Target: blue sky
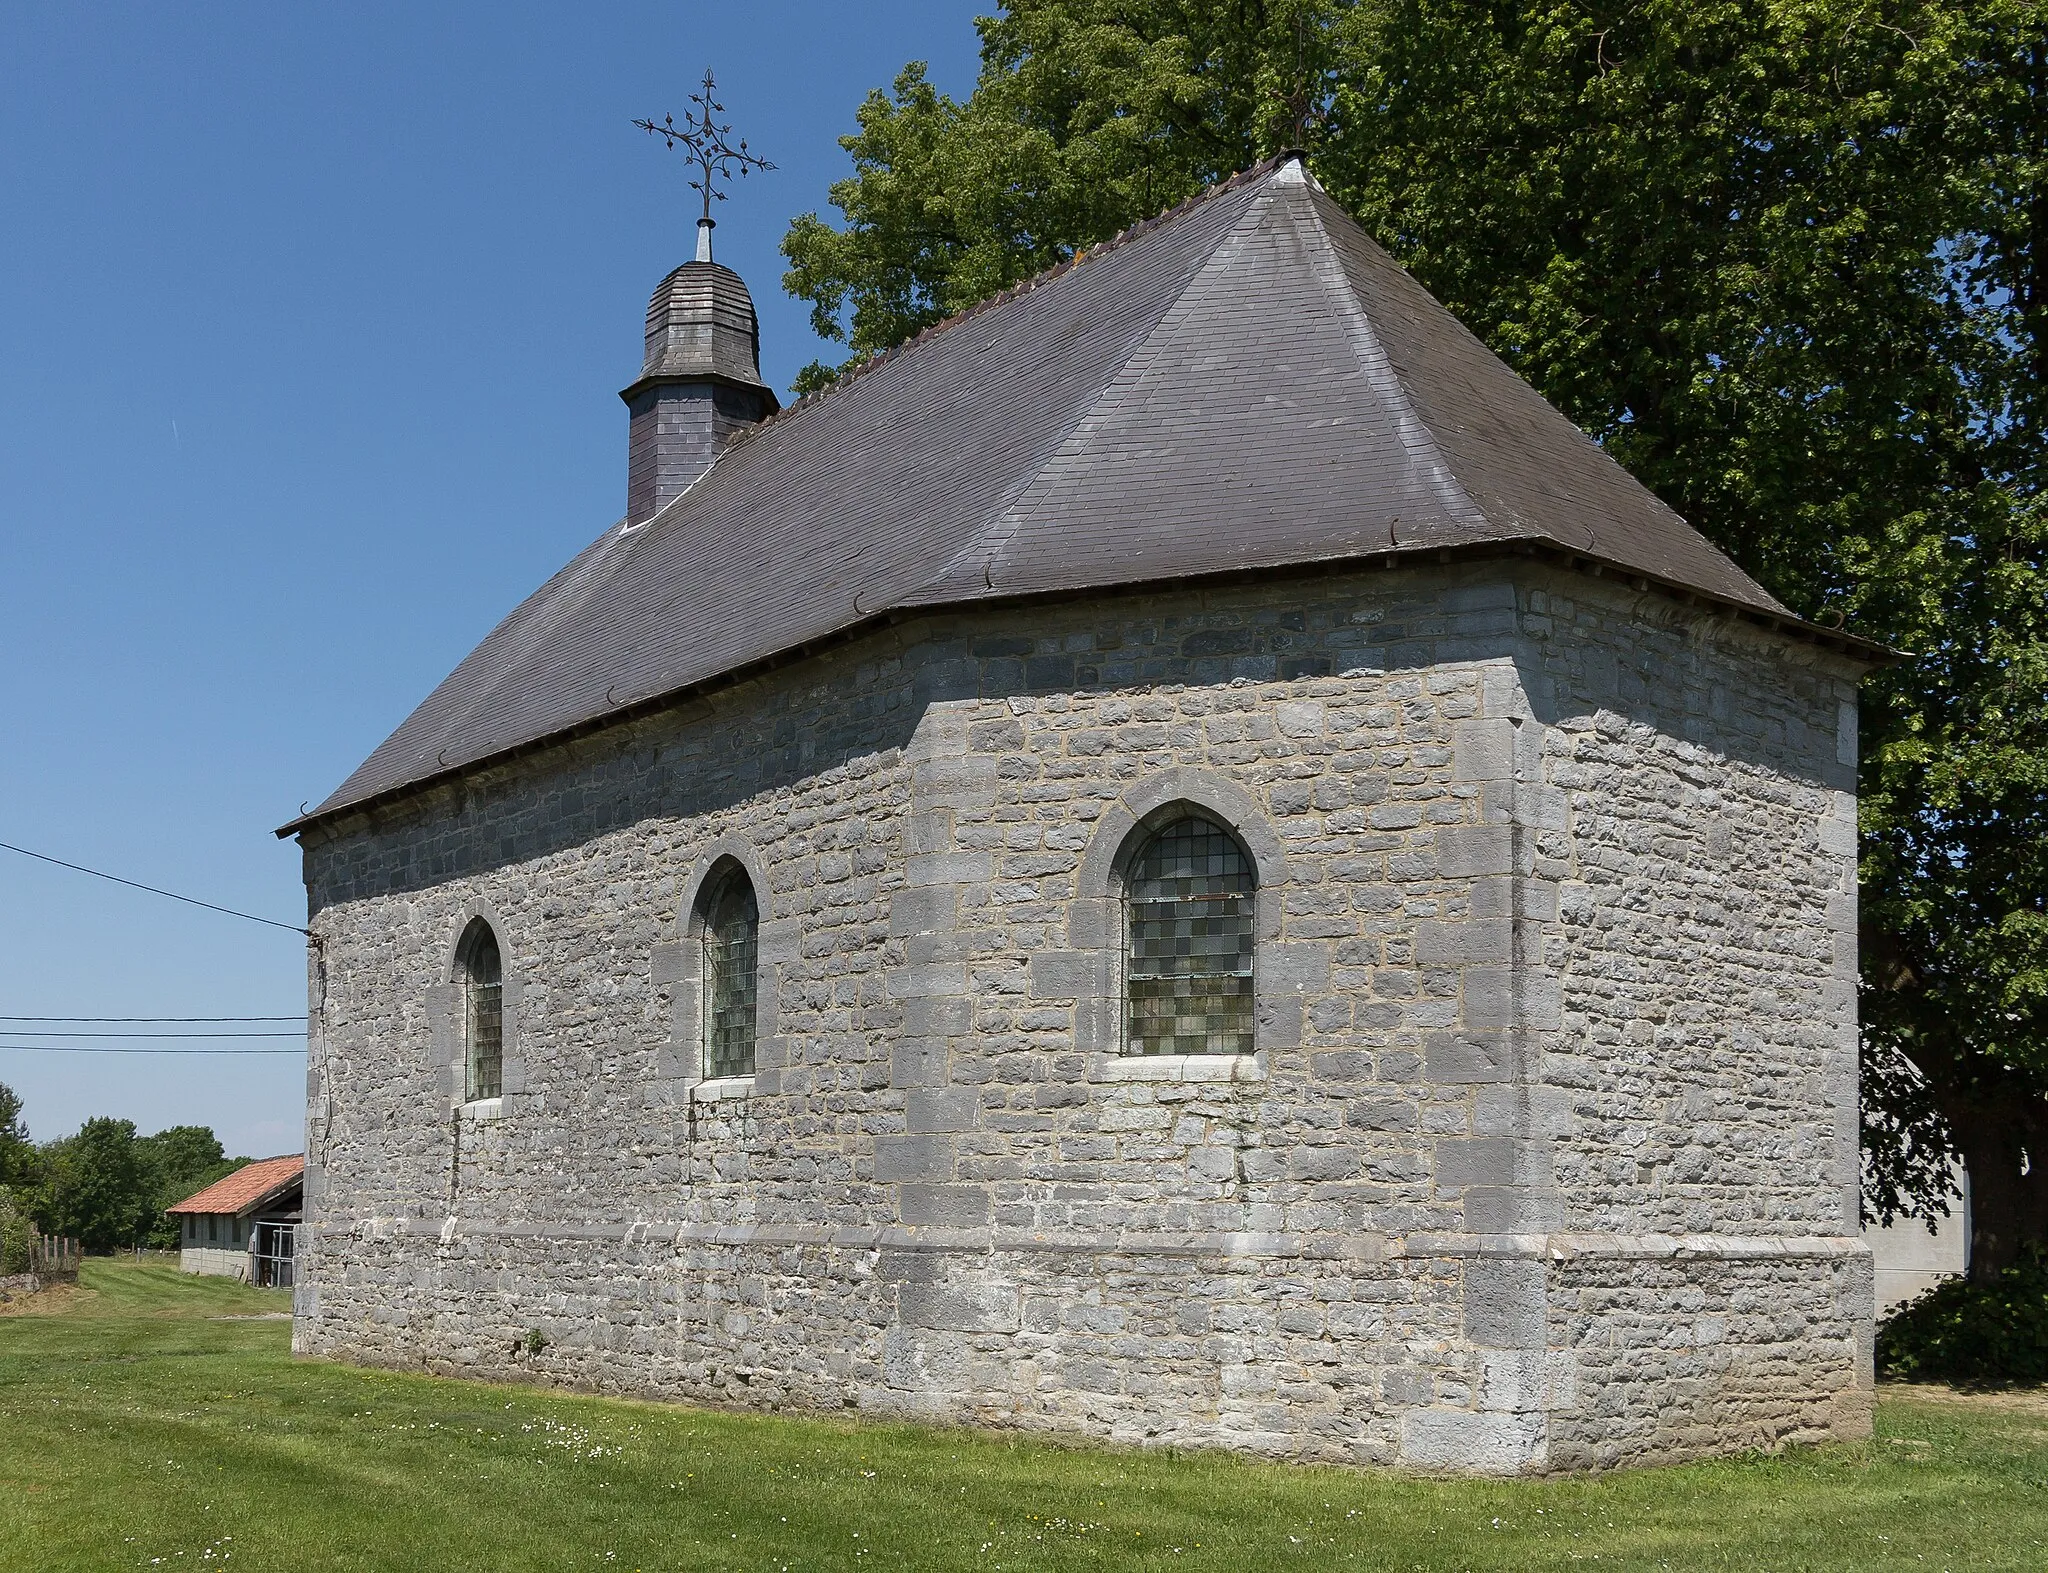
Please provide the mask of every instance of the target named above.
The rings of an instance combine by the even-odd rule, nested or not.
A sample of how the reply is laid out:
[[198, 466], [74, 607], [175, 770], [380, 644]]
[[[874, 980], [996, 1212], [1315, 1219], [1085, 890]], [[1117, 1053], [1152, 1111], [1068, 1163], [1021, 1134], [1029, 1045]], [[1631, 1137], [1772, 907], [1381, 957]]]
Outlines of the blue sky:
[[[297, 849], [269, 832], [333, 788], [502, 615], [623, 509], [626, 414], [615, 393], [637, 372], [646, 296], [692, 244], [694, 215], [681, 161], [627, 122], [675, 113], [708, 63], [737, 131], [780, 167], [749, 179], [719, 211], [718, 255], [748, 279], [761, 312], [764, 371], [780, 389], [819, 350], [799, 305], [781, 294], [777, 245], [789, 217], [825, 204], [860, 97], [917, 58], [949, 92], [972, 87], [975, 4], [755, 4], [229, 7], [0, 5], [0, 839], [289, 922], [304, 920]], [[0, 852], [0, 1016], [266, 1015], [304, 1010], [303, 955], [295, 935], [196, 911]], [[0, 1052], [0, 1079], [22, 1094], [37, 1138], [65, 1134], [90, 1114], [214, 1126], [231, 1150], [262, 1155], [300, 1146], [302, 1062], [295, 1054], [225, 1058]]]

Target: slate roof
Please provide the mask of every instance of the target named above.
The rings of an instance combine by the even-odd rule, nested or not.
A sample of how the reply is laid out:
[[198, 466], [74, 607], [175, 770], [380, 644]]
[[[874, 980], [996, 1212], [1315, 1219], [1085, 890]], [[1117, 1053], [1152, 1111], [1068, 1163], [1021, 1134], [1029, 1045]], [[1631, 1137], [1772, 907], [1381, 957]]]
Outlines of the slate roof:
[[694, 486], [637, 529], [610, 528], [506, 619], [330, 797], [279, 835], [904, 610], [1390, 554], [1532, 542], [1560, 548], [1741, 610], [1796, 624], [1786, 609], [1620, 467], [1435, 302], [1285, 155], [929, 331], [736, 439]]
[[628, 398], [651, 378], [723, 381], [767, 392], [758, 370], [758, 323], [755, 309], [743, 280], [735, 272], [707, 259], [684, 262], [663, 279], [652, 294], [646, 320], [643, 376], [622, 394]]
[[244, 1214], [262, 1207], [303, 1183], [304, 1155], [289, 1155], [252, 1162], [183, 1201], [166, 1208], [167, 1214]]

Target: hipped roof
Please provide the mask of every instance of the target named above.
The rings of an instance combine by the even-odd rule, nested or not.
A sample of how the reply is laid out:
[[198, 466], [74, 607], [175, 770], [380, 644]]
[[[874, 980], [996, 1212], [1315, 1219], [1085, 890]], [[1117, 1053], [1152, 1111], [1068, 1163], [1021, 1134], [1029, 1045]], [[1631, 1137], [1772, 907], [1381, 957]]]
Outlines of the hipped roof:
[[244, 1215], [272, 1203], [303, 1183], [304, 1155], [286, 1155], [252, 1162], [181, 1202], [166, 1208], [167, 1214]]
[[892, 613], [1049, 592], [1072, 592], [1301, 564], [1524, 543], [1558, 548], [1787, 625], [1798, 620], [1494, 356], [1321, 191], [1296, 157], [1282, 157], [916, 338], [734, 441], [699, 481], [640, 528], [612, 527], [500, 624], [336, 792], [280, 835], [805, 647]]

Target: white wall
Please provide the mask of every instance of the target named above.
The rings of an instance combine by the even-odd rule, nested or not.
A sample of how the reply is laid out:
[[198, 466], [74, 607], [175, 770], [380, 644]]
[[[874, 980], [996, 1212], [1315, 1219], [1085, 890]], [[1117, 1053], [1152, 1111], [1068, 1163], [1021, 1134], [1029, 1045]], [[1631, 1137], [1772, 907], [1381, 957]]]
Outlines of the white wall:
[[1874, 1255], [1877, 1314], [1881, 1318], [1948, 1276], [1960, 1275], [1967, 1270], [1970, 1227], [1967, 1178], [1958, 1165], [1955, 1171], [1956, 1197], [1952, 1198], [1950, 1216], [1934, 1220], [1935, 1230], [1930, 1234], [1927, 1220], [1902, 1217], [1889, 1226], [1866, 1225], [1862, 1232]]
[[248, 1249], [251, 1227], [246, 1221], [227, 1215], [183, 1215], [181, 1231], [181, 1270], [197, 1274], [246, 1278], [248, 1273]]
[[193, 1274], [247, 1278], [248, 1260], [246, 1247], [214, 1246], [184, 1246], [181, 1252], [181, 1270]]

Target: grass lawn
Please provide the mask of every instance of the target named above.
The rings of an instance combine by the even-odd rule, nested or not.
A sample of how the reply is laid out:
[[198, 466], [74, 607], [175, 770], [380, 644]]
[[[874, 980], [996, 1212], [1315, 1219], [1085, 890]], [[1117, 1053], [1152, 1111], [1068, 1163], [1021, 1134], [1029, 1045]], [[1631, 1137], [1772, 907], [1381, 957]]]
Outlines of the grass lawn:
[[282, 1296], [147, 1265], [89, 1262], [80, 1289], [0, 1308], [0, 1569], [41, 1570], [239, 1566], [278, 1570], [781, 1569], [1533, 1569], [1583, 1564], [1608, 1568], [2048, 1568], [2048, 1402], [2031, 1395], [1971, 1399], [1926, 1389], [1884, 1396], [1874, 1443], [1584, 1479], [1449, 1483], [1374, 1472], [1268, 1466], [1219, 1455], [1122, 1452], [911, 1426], [733, 1415], [293, 1362], [284, 1320], [247, 1318], [282, 1309]]

